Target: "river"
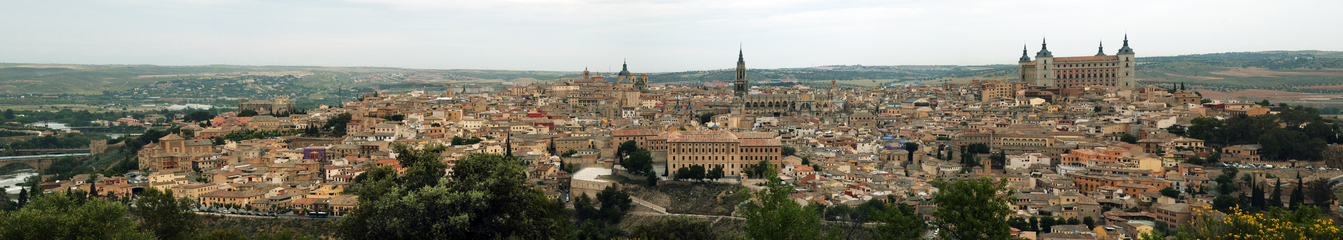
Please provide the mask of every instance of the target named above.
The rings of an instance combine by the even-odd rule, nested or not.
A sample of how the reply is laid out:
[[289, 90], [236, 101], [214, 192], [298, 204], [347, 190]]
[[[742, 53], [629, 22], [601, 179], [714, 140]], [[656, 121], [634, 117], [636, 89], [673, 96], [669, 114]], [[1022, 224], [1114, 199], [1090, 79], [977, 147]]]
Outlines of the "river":
[[18, 194], [21, 188], [15, 187], [17, 184], [21, 184], [29, 177], [36, 176], [38, 175], [34, 169], [24, 169], [26, 170], [21, 170], [11, 173], [0, 175], [0, 186], [4, 187], [6, 192], [10, 194]]

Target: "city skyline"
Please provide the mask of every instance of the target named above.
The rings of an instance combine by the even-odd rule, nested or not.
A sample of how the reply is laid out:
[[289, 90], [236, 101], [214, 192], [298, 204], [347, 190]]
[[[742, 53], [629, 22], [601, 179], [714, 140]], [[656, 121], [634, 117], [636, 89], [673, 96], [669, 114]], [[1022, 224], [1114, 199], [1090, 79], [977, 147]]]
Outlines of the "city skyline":
[[1173, 2], [1141, 1], [1119, 4], [1057, 2], [1051, 3], [1025, 3], [996, 1], [908, 2], [751, 1], [724, 3], [706, 1], [648, 2], [556, 1], [512, 1], [471, 3], [427, 1], [367, 1], [342, 2], [154, 1], [110, 2], [98, 1], [17, 3], [0, 11], [0, 20], [17, 24], [0, 25], [0, 43], [11, 47], [0, 50], [0, 62], [94, 64], [354, 66], [444, 69], [482, 69], [576, 71], [585, 67], [600, 72], [619, 71], [621, 60], [626, 58], [635, 72], [656, 72], [721, 69], [731, 65], [731, 52], [743, 47], [754, 68], [787, 68], [832, 65], [956, 65], [1013, 64], [1023, 44], [1033, 53], [1045, 37], [1051, 42], [1050, 50], [1061, 56], [1094, 55], [1096, 44], [1106, 44], [1112, 55], [1126, 33], [1142, 57], [1227, 52], [1283, 50], [1343, 50], [1329, 40], [1343, 37], [1343, 33], [1324, 31], [1300, 23], [1343, 22], [1343, 18], [1326, 12], [1343, 6], [1343, 2], [1309, 1], [1263, 4], [1256, 2]]

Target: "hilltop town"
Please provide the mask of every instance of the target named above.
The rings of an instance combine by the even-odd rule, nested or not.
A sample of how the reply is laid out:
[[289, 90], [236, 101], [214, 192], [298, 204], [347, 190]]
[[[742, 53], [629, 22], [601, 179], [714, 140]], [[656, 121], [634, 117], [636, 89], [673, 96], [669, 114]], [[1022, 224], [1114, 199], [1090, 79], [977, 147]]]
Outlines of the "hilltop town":
[[[730, 204], [710, 211], [678, 203], [721, 199], [734, 189], [693, 196], [668, 192], [653, 186], [735, 186], [752, 191], [767, 188], [766, 179], [776, 177], [794, 189], [787, 197], [798, 203], [850, 209], [873, 201], [908, 204], [925, 220], [934, 220], [936, 182], [985, 177], [1007, 183], [1016, 202], [1010, 203], [1012, 235], [1032, 239], [1128, 239], [1150, 231], [1166, 232], [1197, 220], [1199, 210], [1240, 205], [1264, 209], [1298, 203], [1317, 205], [1333, 213], [1339, 208], [1329, 185], [1329, 194], [1302, 194], [1311, 198], [1287, 200], [1287, 192], [1313, 190], [1305, 183], [1333, 181], [1343, 174], [1319, 156], [1299, 153], [1338, 151], [1336, 125], [1303, 107], [1206, 99], [1180, 85], [1139, 86], [1134, 79], [1135, 56], [1126, 39], [1118, 54], [1055, 58], [1044, 45], [1033, 57], [1024, 52], [1019, 60], [1021, 81], [982, 79], [960, 84], [854, 87], [754, 86], [748, 80], [744, 53], [739, 52], [734, 81], [708, 84], [651, 84], [647, 74], [632, 73], [626, 64], [620, 72], [603, 74], [584, 70], [581, 77], [485, 90], [453, 88], [440, 92], [416, 90], [395, 94], [371, 92], [337, 106], [298, 110], [288, 97], [239, 102], [238, 111], [222, 113], [210, 119], [176, 119], [178, 131], [160, 137], [135, 153], [140, 168], [124, 176], [82, 176], [43, 185], [47, 190], [80, 189], [101, 196], [129, 197], [146, 188], [162, 189], [213, 211], [344, 215], [358, 207], [360, 197], [346, 192], [360, 175], [382, 166], [405, 173], [398, 156], [411, 150], [443, 146], [438, 158], [450, 176], [458, 161], [478, 153], [511, 156], [525, 163], [526, 185], [570, 206], [581, 196], [595, 197], [608, 188], [631, 192], [635, 213], [649, 215], [683, 214], [741, 216]], [[1234, 135], [1256, 122], [1257, 132]], [[829, 220], [842, 221], [845, 213], [827, 214]], [[94, 142], [95, 153], [110, 147]]]

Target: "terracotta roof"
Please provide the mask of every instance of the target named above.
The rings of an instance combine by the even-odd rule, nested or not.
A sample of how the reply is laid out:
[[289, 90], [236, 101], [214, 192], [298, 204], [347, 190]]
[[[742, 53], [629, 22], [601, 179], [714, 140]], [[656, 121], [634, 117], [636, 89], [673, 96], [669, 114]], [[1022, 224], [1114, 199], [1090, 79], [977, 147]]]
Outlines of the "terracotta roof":
[[679, 131], [669, 133], [668, 142], [738, 142], [737, 137], [732, 133], [724, 131]]
[[1118, 60], [1118, 56], [1083, 56], [1081, 57], [1060, 57], [1054, 58], [1054, 62], [1072, 62], [1093, 61], [1103, 61]]
[[782, 146], [781, 141], [777, 139], [738, 139], [740, 146]]

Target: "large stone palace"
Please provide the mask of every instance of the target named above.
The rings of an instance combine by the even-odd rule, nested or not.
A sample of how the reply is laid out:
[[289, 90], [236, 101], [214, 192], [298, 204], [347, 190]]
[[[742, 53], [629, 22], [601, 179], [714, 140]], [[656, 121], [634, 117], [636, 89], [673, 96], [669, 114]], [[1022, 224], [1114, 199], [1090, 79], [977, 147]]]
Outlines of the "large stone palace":
[[1117, 87], [1121, 89], [1131, 89], [1136, 87], [1136, 77], [1134, 71], [1136, 64], [1133, 50], [1129, 46], [1127, 36], [1125, 36], [1122, 47], [1116, 55], [1106, 55], [1101, 46], [1095, 56], [1056, 57], [1047, 49], [1046, 44], [1042, 42], [1042, 49], [1036, 54], [1034, 62], [1027, 54], [1027, 50], [1023, 47], [1023, 53], [1019, 60], [1019, 73], [1021, 82], [1040, 87], [1095, 86]]

